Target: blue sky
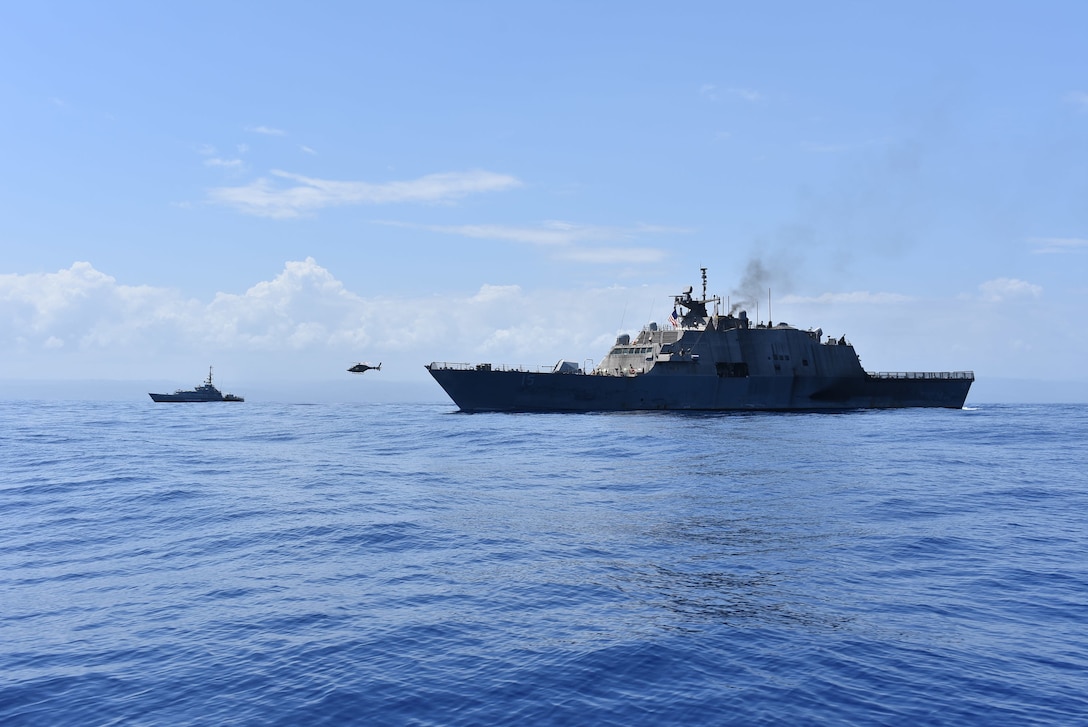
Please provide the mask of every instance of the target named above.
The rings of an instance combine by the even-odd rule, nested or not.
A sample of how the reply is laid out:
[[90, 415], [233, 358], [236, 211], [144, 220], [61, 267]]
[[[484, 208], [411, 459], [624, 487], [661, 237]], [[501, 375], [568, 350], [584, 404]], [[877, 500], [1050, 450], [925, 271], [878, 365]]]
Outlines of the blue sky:
[[[848, 335], [871, 370], [975, 370], [983, 396], [987, 379], [1087, 383], [1088, 342], [1079, 325], [1088, 315], [1088, 51], [1083, 41], [1088, 5], [1079, 2], [583, 3], [35, 3], [0, 8], [0, 346], [0, 380], [105, 379], [197, 383], [209, 362], [238, 389], [282, 381], [344, 387], [345, 396], [377, 396], [385, 385], [430, 385], [422, 365], [432, 360], [549, 364], [600, 357], [615, 336], [669, 315], [672, 297], [709, 267], [710, 292], [765, 308], [770, 288], [773, 319]], [[363, 388], [344, 368], [363, 359], [386, 364]]]

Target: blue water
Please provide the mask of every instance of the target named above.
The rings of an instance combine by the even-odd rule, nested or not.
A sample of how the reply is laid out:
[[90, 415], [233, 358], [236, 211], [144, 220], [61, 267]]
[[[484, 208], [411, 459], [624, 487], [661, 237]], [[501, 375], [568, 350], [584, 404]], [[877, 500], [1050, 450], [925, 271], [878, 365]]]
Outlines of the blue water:
[[461, 415], [448, 406], [1, 402], [0, 418], [0, 723], [7, 725], [480, 725], [845, 724], [1018, 725], [1088, 723], [1088, 406], [979, 406], [973, 410], [774, 415]]

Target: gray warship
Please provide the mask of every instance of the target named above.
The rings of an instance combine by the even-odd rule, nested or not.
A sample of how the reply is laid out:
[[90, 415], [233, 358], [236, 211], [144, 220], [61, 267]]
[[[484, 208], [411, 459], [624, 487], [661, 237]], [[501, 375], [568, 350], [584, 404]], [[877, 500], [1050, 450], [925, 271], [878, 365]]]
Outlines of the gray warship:
[[691, 286], [676, 298], [670, 329], [651, 323], [633, 338], [622, 334], [600, 363], [589, 371], [573, 361], [559, 361], [555, 366], [533, 370], [496, 364], [432, 362], [425, 367], [462, 412], [585, 412], [657, 410], [718, 411], [786, 411], [884, 409], [916, 407], [962, 408], [975, 377], [972, 371], [932, 372], [865, 372], [853, 345], [844, 337], [823, 339], [822, 330], [801, 330], [785, 323], [753, 323], [744, 311], [719, 315], [720, 297], [706, 297], [706, 268], [702, 268], [703, 297], [694, 299]]
[[212, 367], [209, 367], [209, 374], [204, 383], [191, 390], [176, 390], [173, 394], [148, 393], [153, 401], [161, 403], [192, 403], [215, 402], [243, 402], [245, 398], [229, 394], [224, 394], [212, 384]]

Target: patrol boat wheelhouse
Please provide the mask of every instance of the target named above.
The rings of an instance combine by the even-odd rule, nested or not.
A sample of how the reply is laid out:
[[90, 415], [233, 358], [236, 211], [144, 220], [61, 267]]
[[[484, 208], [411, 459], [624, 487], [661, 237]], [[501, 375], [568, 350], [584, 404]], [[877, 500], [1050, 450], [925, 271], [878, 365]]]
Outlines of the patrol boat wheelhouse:
[[433, 362], [425, 367], [462, 412], [509, 411], [573, 412], [652, 410], [688, 410], [701, 411], [756, 410], [776, 411], [927, 407], [962, 408], [975, 375], [971, 371], [866, 373], [853, 346], [844, 337], [823, 339], [821, 330], [801, 330], [787, 324], [752, 324], [745, 311], [718, 315], [720, 298], [706, 296], [706, 268], [702, 268], [703, 295], [694, 299], [691, 286], [673, 300], [684, 311], [671, 329], [659, 329], [653, 322], [634, 338], [622, 334], [600, 363], [590, 371], [571, 361], [561, 361], [550, 369], [531, 370], [503, 365]]

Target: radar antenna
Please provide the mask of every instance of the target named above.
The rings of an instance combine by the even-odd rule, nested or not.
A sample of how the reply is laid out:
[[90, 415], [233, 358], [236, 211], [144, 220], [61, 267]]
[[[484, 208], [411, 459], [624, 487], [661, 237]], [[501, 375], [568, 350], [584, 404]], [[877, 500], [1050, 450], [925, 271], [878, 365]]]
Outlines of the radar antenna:
[[699, 300], [692, 297], [692, 286], [687, 286], [683, 293], [674, 298], [675, 304], [687, 309], [682, 318], [681, 328], [693, 328], [705, 326], [708, 318], [707, 303], [715, 302], [715, 315], [721, 298], [707, 296], [707, 267], [700, 268], [702, 276], [702, 296]]

